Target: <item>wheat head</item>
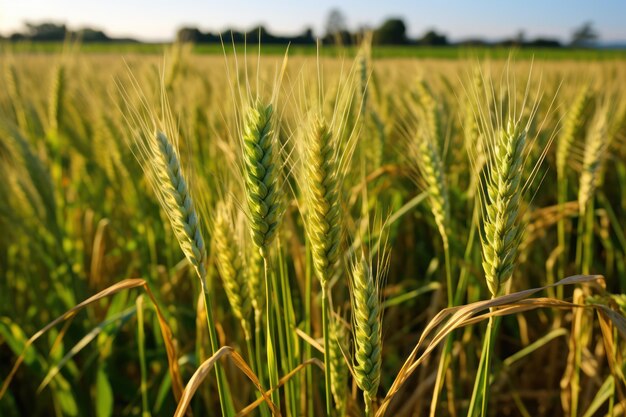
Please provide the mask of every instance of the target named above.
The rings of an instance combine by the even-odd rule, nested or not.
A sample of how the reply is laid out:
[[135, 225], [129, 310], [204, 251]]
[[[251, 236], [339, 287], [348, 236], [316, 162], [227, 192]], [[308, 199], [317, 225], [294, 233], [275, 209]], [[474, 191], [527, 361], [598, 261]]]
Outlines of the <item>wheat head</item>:
[[50, 91], [50, 96], [48, 104], [49, 133], [53, 135], [58, 133], [59, 124], [61, 119], [63, 107], [63, 99], [65, 91], [66, 76], [65, 75], [65, 67], [62, 65], [58, 65], [55, 69]]
[[213, 231], [213, 236], [215, 245], [217, 265], [221, 275], [224, 289], [232, 309], [233, 314], [239, 321], [243, 329], [246, 340], [251, 339], [251, 329], [249, 318], [251, 311], [251, 302], [249, 294], [249, 289], [245, 272], [242, 251], [238, 241], [235, 224], [232, 215], [232, 210], [224, 203], [220, 203], [217, 208]]
[[354, 367], [354, 375], [358, 386], [363, 391], [366, 405], [366, 415], [370, 413], [371, 402], [375, 399], [381, 377], [382, 351], [382, 339], [381, 312], [379, 289], [371, 268], [364, 255], [352, 267], [353, 327], [356, 363]]
[[348, 351], [348, 332], [340, 319], [336, 318], [331, 321], [330, 332], [330, 339], [335, 343], [331, 343], [329, 347], [329, 357], [331, 376], [331, 388], [335, 404], [335, 408], [339, 411], [341, 415], [346, 406], [346, 398], [348, 383], [348, 374], [349, 370], [344, 356]]
[[432, 213], [445, 246], [448, 246], [448, 232], [450, 225], [450, 205], [448, 188], [444, 166], [440, 153], [438, 145], [426, 129], [421, 128], [421, 134], [418, 134], [415, 159], [416, 160], [421, 179], [425, 184], [428, 194]]
[[258, 100], [248, 111], [244, 127], [243, 138], [243, 156], [245, 168], [244, 176], [246, 187], [246, 195], [249, 220], [253, 242], [265, 258], [271, 243], [275, 237], [283, 214], [282, 197], [279, 174], [278, 154], [279, 148], [272, 123], [272, 105], [264, 105]]
[[588, 135], [585, 146], [582, 172], [580, 178], [580, 183], [578, 197], [579, 209], [582, 217], [586, 212], [587, 206], [594, 195], [600, 179], [601, 166], [605, 156], [609, 143], [608, 130], [608, 117], [606, 109], [600, 108], [598, 111], [598, 115]]
[[246, 279], [248, 285], [248, 289], [252, 306], [256, 315], [260, 317], [263, 313], [265, 301], [265, 290], [263, 278], [263, 259], [258, 249], [255, 246], [246, 257], [245, 267]]
[[307, 232], [311, 242], [314, 267], [323, 289], [327, 289], [327, 281], [332, 277], [339, 255], [341, 228], [340, 203], [339, 198], [337, 164], [337, 155], [332, 134], [321, 116], [314, 118], [306, 145], [306, 176], [305, 191], [308, 206], [307, 217]]
[[483, 266], [488, 287], [493, 297], [501, 295], [505, 285], [512, 276], [517, 255], [520, 238], [519, 209], [522, 186], [522, 177], [524, 156], [523, 152], [527, 137], [526, 130], [521, 128], [516, 122], [509, 120], [506, 129], [501, 130], [494, 145], [494, 162], [489, 166], [490, 170], [487, 182], [486, 203], [484, 223], [484, 236], [482, 241], [483, 255]]
[[576, 138], [582, 129], [585, 121], [584, 112], [591, 98], [591, 95], [588, 87], [584, 86], [579, 92], [574, 101], [566, 117], [562, 131], [557, 142], [556, 159], [557, 170], [558, 178], [563, 178], [567, 165], [568, 159], [570, 156], [570, 150]]
[[[196, 209], [180, 163], [177, 142], [172, 142], [163, 131], [157, 130], [155, 120], [150, 121], [143, 118], [138, 113], [132, 115], [141, 129], [132, 136], [131, 149], [145, 172], [161, 206], [169, 219], [172, 229], [184, 254], [193, 267], [203, 283], [206, 277], [206, 249]], [[170, 135], [176, 134], [170, 128]]]
[[419, 102], [426, 117], [426, 125], [429, 131], [430, 136], [437, 142], [441, 139], [440, 120], [440, 116], [437, 103], [433, 94], [428, 85], [424, 80], [420, 80], [417, 84], [417, 89]]

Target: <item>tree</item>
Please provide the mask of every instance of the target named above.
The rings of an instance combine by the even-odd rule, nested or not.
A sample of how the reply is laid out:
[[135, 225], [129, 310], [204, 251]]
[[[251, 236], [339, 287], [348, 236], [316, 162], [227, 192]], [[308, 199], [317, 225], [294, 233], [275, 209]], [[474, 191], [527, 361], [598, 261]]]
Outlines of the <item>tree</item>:
[[310, 45], [315, 44], [316, 40], [313, 31], [313, 29], [309, 27], [304, 30], [302, 34], [292, 38], [283, 38], [285, 39], [283, 43], [291, 42], [292, 44], [305, 45]]
[[61, 41], [65, 39], [67, 32], [66, 25], [59, 25], [54, 23], [46, 22], [39, 24], [35, 24], [26, 22], [26, 26], [28, 30], [28, 39], [35, 41]]
[[572, 35], [571, 46], [584, 47], [592, 46], [599, 37], [598, 33], [597, 33], [593, 27], [592, 22], [585, 22], [582, 26], [574, 31]]
[[373, 41], [377, 44], [395, 44], [395, 45], [407, 43], [406, 26], [403, 20], [398, 18], [392, 18], [385, 21], [380, 28], [375, 31]]
[[326, 35], [329, 37], [333, 37], [347, 30], [346, 18], [342, 12], [338, 9], [332, 9], [329, 14], [327, 18], [326, 25]]
[[176, 36], [177, 42], [201, 42], [203, 34], [198, 28], [192, 27], [183, 27], [178, 30]]
[[106, 42], [111, 40], [103, 31], [91, 28], [84, 28], [79, 30], [74, 34], [83, 42]]
[[429, 30], [431, 31], [426, 32], [423, 37], [419, 40], [419, 44], [429, 46], [437, 46], [448, 45], [448, 41], [446, 36], [438, 33], [433, 30]]

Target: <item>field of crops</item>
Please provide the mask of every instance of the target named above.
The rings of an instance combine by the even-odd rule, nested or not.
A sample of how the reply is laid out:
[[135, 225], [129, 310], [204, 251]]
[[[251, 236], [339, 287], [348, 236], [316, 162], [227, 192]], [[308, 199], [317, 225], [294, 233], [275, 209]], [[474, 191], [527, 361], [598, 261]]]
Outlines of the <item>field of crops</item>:
[[186, 46], [171, 46], [164, 55], [6, 52], [0, 58], [0, 413], [5, 416], [335, 416], [615, 416], [626, 414], [626, 119], [626, 60], [464, 59], [451, 60], [382, 58], [366, 46], [343, 57], [266, 55], [249, 46], [246, 54], [198, 55]]
[[[460, 45], [438, 46], [387, 45], [377, 47], [370, 52], [373, 59], [382, 58], [456, 59], [506, 59], [511, 55], [512, 49], [504, 46], [464, 46]], [[516, 59], [583, 60], [626, 60], [626, 49], [608, 49], [551, 47], [537, 48], [513, 48]], [[117, 55], [121, 54], [144, 54], [149, 55], [160, 54], [167, 45], [158, 43], [142, 43], [112, 42], [106, 43], [90, 42], [79, 45], [80, 51], [92, 54], [96, 53]], [[342, 46], [326, 45], [320, 50], [314, 45], [289, 45], [289, 56], [316, 56], [318, 53], [323, 56], [348, 56], [354, 58], [359, 52], [359, 46]], [[67, 47], [66, 42], [36, 42], [23, 41], [14, 43], [0, 42], [0, 49], [17, 53], [36, 53], [53, 54], [63, 52]], [[223, 47], [218, 43], [197, 44], [190, 48], [194, 53], [204, 55], [223, 55]], [[263, 55], [285, 55], [286, 46], [276, 44], [271, 44], [262, 46]], [[238, 44], [234, 47], [244, 50], [245, 45]]]

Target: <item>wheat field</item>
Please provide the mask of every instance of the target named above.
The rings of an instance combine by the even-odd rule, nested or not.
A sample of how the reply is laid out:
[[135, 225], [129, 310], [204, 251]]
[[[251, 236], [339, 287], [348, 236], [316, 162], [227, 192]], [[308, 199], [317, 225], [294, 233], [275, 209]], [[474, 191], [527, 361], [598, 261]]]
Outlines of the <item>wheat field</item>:
[[585, 61], [509, 59], [375, 59], [365, 41], [357, 53], [300, 57], [265, 55], [257, 47], [225, 48], [223, 55], [198, 56], [186, 45], [172, 45], [161, 55], [80, 53], [2, 53], [0, 65], [0, 415], [5, 416], [334, 416], [618, 416], [626, 413], [626, 126], [626, 60]]

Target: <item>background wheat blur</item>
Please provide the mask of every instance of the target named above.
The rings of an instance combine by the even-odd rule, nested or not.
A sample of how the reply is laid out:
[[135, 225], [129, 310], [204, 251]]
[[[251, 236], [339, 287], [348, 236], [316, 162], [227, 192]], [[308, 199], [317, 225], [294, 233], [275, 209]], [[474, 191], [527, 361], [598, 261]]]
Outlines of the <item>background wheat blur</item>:
[[[0, 63], [0, 416], [107, 416], [225, 415], [343, 416], [380, 415], [601, 416], [626, 414], [624, 364], [626, 319], [626, 61], [590, 61], [466, 60], [371, 59], [371, 45], [364, 45], [356, 56], [288, 57], [264, 56], [249, 46], [247, 56], [226, 46], [224, 56], [196, 56], [187, 45], [174, 45], [163, 56], [80, 54], [1, 54]], [[41, 334], [35, 333], [61, 315], [61, 321]], [[105, 291], [86, 305], [80, 302]]]

